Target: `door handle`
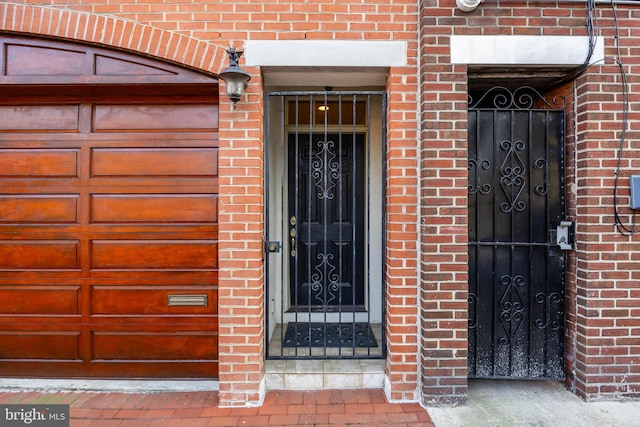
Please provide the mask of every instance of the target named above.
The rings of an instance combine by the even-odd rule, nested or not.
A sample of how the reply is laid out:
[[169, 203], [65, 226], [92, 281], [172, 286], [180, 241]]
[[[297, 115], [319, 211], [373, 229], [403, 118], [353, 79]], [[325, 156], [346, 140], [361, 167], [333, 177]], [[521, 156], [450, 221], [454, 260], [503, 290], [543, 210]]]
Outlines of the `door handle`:
[[290, 220], [289, 220], [291, 227], [289, 232], [290, 238], [290, 253], [291, 257], [295, 257], [296, 255], [295, 242], [296, 244], [296, 230], [295, 226], [297, 221], [295, 216], [291, 216]]

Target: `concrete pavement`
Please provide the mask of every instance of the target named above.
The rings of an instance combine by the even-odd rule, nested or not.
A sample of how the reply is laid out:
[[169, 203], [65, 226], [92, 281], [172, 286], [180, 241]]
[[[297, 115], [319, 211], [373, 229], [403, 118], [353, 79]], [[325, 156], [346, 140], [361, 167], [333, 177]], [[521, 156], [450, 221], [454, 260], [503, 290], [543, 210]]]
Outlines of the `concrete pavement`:
[[543, 381], [480, 380], [469, 380], [469, 397], [467, 405], [456, 407], [428, 407], [427, 411], [436, 427], [593, 427], [640, 427], [640, 401], [610, 401], [586, 402], [569, 391], [560, 382]]

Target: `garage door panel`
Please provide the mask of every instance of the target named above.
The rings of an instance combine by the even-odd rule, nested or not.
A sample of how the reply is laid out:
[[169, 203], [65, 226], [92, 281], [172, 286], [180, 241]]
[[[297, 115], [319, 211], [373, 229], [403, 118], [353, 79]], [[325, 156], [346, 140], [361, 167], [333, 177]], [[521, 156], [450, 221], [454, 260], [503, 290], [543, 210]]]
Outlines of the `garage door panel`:
[[41, 47], [18, 43], [8, 43], [5, 45], [6, 55], [6, 74], [10, 76], [39, 76], [80, 75], [90, 71], [91, 61], [91, 57], [81, 50], [77, 50], [66, 48]]
[[134, 148], [94, 148], [91, 153], [91, 177], [113, 177], [117, 176], [126, 177], [215, 177], [218, 173], [218, 148], [174, 148], [170, 147], [164, 148], [151, 148], [138, 147]]
[[0, 195], [0, 223], [38, 223], [42, 224], [53, 223], [79, 223], [78, 210], [79, 194], [54, 195], [44, 195], [40, 194], [28, 195]]
[[138, 222], [147, 223], [217, 223], [217, 194], [104, 194], [98, 195], [94, 193], [91, 197], [91, 223], [100, 223]]
[[40, 241], [32, 240], [0, 240], [0, 270], [60, 270], [79, 269], [80, 262], [78, 258], [79, 250], [79, 241], [50, 241], [44, 240]]
[[218, 107], [210, 104], [196, 105], [189, 104], [145, 105], [110, 105], [94, 104], [93, 112], [92, 128], [94, 132], [103, 132], [116, 131], [123, 132], [154, 131], [163, 132], [169, 130], [197, 130], [210, 131], [218, 128]]
[[23, 178], [30, 177], [78, 177], [78, 168], [79, 149], [25, 149], [0, 149], [0, 177], [19, 177]]
[[[154, 148], [158, 149], [167, 148], [219, 148], [218, 132], [214, 130], [210, 131], [199, 131], [191, 132], [179, 130], [175, 131], [166, 130], [160, 133], [152, 132], [120, 133], [116, 132], [102, 133], [90, 133], [90, 140], [87, 139], [88, 132], [44, 132], [28, 133], [20, 131], [3, 131], [3, 147], [17, 149], [72, 149], [85, 148], [89, 150], [96, 148]], [[82, 111], [91, 107], [91, 104], [81, 104]], [[0, 93], [0, 107], [2, 104], [2, 93]]]
[[173, 331], [169, 333], [161, 332], [143, 331], [133, 332], [94, 332], [92, 337], [93, 349], [93, 360], [217, 360], [217, 333], [212, 331], [192, 332]]
[[209, 270], [217, 268], [217, 241], [211, 240], [194, 240], [190, 241], [172, 240], [141, 240], [137, 241], [119, 240], [94, 240], [91, 245], [91, 269], [119, 270], [123, 269], [146, 270], [176, 270], [180, 271], [197, 270]]
[[8, 331], [0, 329], [0, 360], [7, 359], [11, 360], [26, 359], [63, 360], [76, 360], [80, 358], [80, 333], [71, 331]]
[[146, 177], [130, 178], [93, 179], [90, 185], [85, 186], [89, 197], [96, 194], [168, 194], [183, 194], [187, 195], [192, 194], [218, 194], [218, 186], [219, 182], [218, 178], [203, 178], [179, 179], [156, 177], [152, 178]]
[[75, 105], [55, 105], [33, 106], [0, 106], [0, 131], [5, 131], [42, 132], [46, 131], [53, 132], [79, 132], [79, 116], [80, 104]]
[[80, 314], [79, 301], [80, 303], [80, 285], [74, 285], [67, 286], [63, 285], [48, 286], [40, 285], [16, 285], [0, 285], [0, 316], [13, 315], [71, 315]]
[[[218, 374], [218, 222], [219, 160], [217, 79], [151, 60], [85, 46], [4, 35], [0, 60], [6, 68], [4, 77], [0, 76], [0, 301], [0, 376], [35, 377], [215, 378]], [[171, 87], [157, 84], [172, 81]]]
[[[34, 239], [58, 239], [73, 235], [87, 241], [116, 239], [121, 240], [151, 240], [161, 238], [165, 240], [189, 240], [203, 236], [213, 240], [217, 239], [219, 226], [215, 223], [144, 223], [94, 223], [89, 226], [67, 225], [62, 224], [56, 225], [26, 225], [23, 232], [32, 235]], [[8, 224], [0, 228], [0, 241], [4, 236], [10, 237], [19, 228], [13, 224]]]
[[[91, 362], [59, 360], [55, 361], [54, 370], [51, 362], [47, 362], [49, 375], [42, 374], [38, 377], [52, 376], [60, 378], [82, 378], [91, 377], [136, 379], [134, 378], [159, 379], [181, 379], [185, 378], [214, 379], [218, 377], [218, 361], [191, 361], [187, 363], [183, 361], [102, 361], [95, 361]], [[2, 372], [3, 377], [12, 377], [23, 378], [42, 369], [43, 362], [37, 361], [3, 361], [2, 366], [7, 368]]]
[[135, 62], [100, 54], [95, 54], [95, 71], [96, 75], [112, 75], [116, 76], [129, 75], [172, 75], [176, 73], [169, 70], [160, 68], [161, 67], [147, 65], [140, 62]]
[[91, 315], [91, 327], [95, 330], [113, 329], [119, 327], [129, 331], [136, 329], [142, 329], [146, 327], [154, 329], [162, 327], [164, 332], [171, 331], [178, 331], [184, 329], [190, 330], [194, 329], [210, 331], [217, 331], [218, 325], [218, 319], [217, 315], [187, 314], [163, 315], [150, 315]]
[[182, 287], [170, 286], [130, 286], [125, 287], [119, 286], [94, 286], [92, 294], [92, 315], [110, 315], [115, 316], [138, 315], [171, 316], [187, 314], [210, 315], [217, 314], [217, 289], [209, 287], [200, 287], [186, 286]]
[[[33, 329], [44, 329], [37, 326], [47, 321], [49, 327], [57, 327], [72, 330], [89, 328], [93, 329], [110, 328], [121, 326], [126, 329], [148, 327], [156, 328], [160, 326], [166, 331], [171, 331], [182, 328], [197, 328], [203, 330], [217, 330], [218, 324], [217, 314], [188, 313], [179, 313], [162, 315], [158, 314], [128, 314], [124, 315], [106, 314], [94, 314], [87, 317], [88, 323], [84, 326], [82, 325], [83, 315], [49, 314], [30, 314], [26, 315], [20, 314], [0, 314], [0, 324], [5, 324], [10, 329], [19, 324], [25, 327], [29, 326]], [[0, 366], [0, 376], [4, 367]]]
[[204, 281], [211, 280], [218, 275], [218, 271], [212, 271], [202, 270], [198, 271], [192, 270], [163, 270], [120, 269], [116, 270], [91, 270], [90, 274], [91, 280], [110, 279], [121, 280], [125, 280], [132, 277], [134, 275], [142, 280], [162, 280], [174, 278], [179, 278], [188, 276], [201, 279]]

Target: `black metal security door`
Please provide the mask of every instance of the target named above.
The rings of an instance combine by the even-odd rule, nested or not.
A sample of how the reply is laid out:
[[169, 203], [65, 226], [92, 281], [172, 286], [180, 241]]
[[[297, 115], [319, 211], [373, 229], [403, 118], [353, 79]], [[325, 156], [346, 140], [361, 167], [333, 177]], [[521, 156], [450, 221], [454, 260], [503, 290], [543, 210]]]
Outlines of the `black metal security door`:
[[268, 220], [266, 246], [268, 261], [266, 265], [268, 314], [266, 319], [267, 337], [267, 357], [271, 359], [377, 359], [385, 357], [384, 322], [384, 226], [385, 174], [384, 170], [386, 93], [373, 91], [343, 92], [329, 90], [322, 92], [267, 92], [266, 117], [267, 150], [265, 154], [266, 170], [266, 216]]
[[564, 254], [556, 242], [556, 230], [565, 217], [564, 194], [564, 111], [555, 109], [542, 96], [528, 87], [511, 92], [503, 88], [494, 88], [469, 104], [469, 354], [468, 358], [469, 378], [564, 379], [563, 361], [564, 319]]
[[364, 309], [364, 247], [365, 199], [364, 134], [314, 133], [310, 134], [290, 134], [288, 144], [289, 174], [289, 222], [290, 288], [291, 306], [304, 311], [337, 311], [341, 309]]

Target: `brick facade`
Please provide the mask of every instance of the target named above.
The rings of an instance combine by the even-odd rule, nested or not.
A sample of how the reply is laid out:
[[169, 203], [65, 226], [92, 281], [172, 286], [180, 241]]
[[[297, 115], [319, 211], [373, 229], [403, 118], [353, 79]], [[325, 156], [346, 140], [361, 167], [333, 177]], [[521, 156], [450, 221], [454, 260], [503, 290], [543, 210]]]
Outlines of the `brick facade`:
[[[467, 391], [467, 91], [467, 66], [450, 64], [450, 35], [586, 35], [587, 10], [584, 3], [484, 3], [471, 14], [455, 9], [455, 0], [348, 1], [176, 1], [32, 0], [0, 3], [0, 30], [86, 42], [131, 51], [216, 75], [226, 66], [226, 46], [242, 47], [244, 40], [402, 40], [407, 42], [407, 66], [390, 68], [387, 82], [386, 223], [385, 281], [387, 350], [386, 367], [388, 397], [392, 400], [418, 400], [426, 404], [464, 402]], [[606, 63], [592, 65], [584, 75], [557, 91], [568, 98], [566, 164], [568, 217], [577, 223], [576, 250], [568, 257], [566, 281], [566, 383], [585, 399], [637, 398], [640, 387], [640, 237], [625, 237], [614, 230], [613, 189], [622, 118], [620, 75], [615, 64], [615, 25], [610, 5], [598, 4], [595, 15], [606, 47]], [[263, 239], [264, 233], [264, 95], [260, 69], [248, 67], [252, 77], [247, 94], [234, 111], [225, 96], [220, 97], [219, 301], [220, 401], [225, 406], [259, 405], [264, 392], [265, 291]], [[628, 176], [640, 170], [640, 118], [636, 111], [640, 101], [640, 6], [618, 5], [616, 9], [620, 31], [621, 57], [628, 75], [631, 107], [619, 182], [619, 211], [624, 222], [632, 221], [628, 205]]]
[[[606, 63], [593, 65], [577, 80], [555, 92], [567, 98], [566, 170], [568, 218], [576, 222], [576, 251], [568, 255], [566, 271], [566, 324], [565, 357], [567, 386], [586, 399], [636, 398], [640, 388], [637, 363], [640, 352], [638, 322], [638, 235], [627, 237], [616, 232], [614, 223], [613, 192], [622, 122], [621, 76], [615, 63], [615, 23], [610, 5], [598, 4], [595, 14], [605, 46]], [[422, 134], [422, 283], [423, 399], [425, 403], [465, 400], [466, 391], [466, 278], [464, 274], [465, 251], [457, 252], [446, 244], [464, 242], [466, 238], [466, 192], [450, 191], [443, 197], [445, 190], [463, 187], [466, 174], [466, 119], [463, 113], [466, 91], [466, 70], [449, 64], [449, 36], [455, 35], [586, 35], [587, 5], [548, 2], [538, 5], [509, 3], [505, 5], [483, 4], [468, 15], [455, 9], [452, 1], [422, 1], [421, 18]], [[637, 88], [640, 7], [616, 5], [621, 47], [620, 51], [629, 83], [630, 112], [618, 186], [618, 208], [622, 219], [630, 228], [632, 215], [628, 207], [628, 175], [636, 173], [638, 141], [633, 106], [640, 98]]]

